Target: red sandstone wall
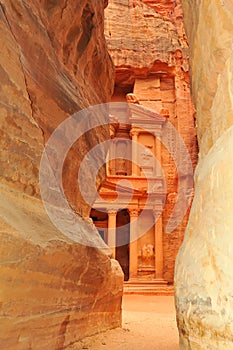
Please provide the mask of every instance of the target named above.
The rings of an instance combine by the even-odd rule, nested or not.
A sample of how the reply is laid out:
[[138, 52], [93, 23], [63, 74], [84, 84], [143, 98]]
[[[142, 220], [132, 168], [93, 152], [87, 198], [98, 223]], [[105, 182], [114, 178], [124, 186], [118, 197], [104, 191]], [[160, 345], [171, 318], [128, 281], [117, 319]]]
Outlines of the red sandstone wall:
[[[103, 11], [107, 1], [88, 0], [68, 2], [64, 0], [57, 1], [3, 0], [0, 6], [0, 42], [1, 46], [0, 65], [0, 145], [1, 149], [0, 158], [0, 229], [1, 243], [0, 250], [1, 320], [0, 340], [1, 348], [10, 350], [23, 349], [61, 349], [87, 335], [120, 325], [121, 321], [121, 301], [123, 277], [118, 264], [109, 258], [110, 252], [107, 248], [103, 249], [91, 248], [71, 240], [53, 226], [43, 208], [40, 198], [38, 176], [40, 159], [45, 142], [56, 127], [66, 118], [75, 112], [90, 105], [108, 100], [112, 93], [113, 81], [113, 67], [107, 52], [103, 34]], [[88, 140], [83, 137], [70, 153], [65, 163], [64, 176], [65, 190], [75, 210], [88, 216], [89, 208], [84, 206], [75, 183], [77, 167], [85, 151], [108, 136], [108, 131], [101, 127], [98, 133], [90, 133]], [[99, 237], [94, 227], [80, 218], [80, 229], [99, 243]]]

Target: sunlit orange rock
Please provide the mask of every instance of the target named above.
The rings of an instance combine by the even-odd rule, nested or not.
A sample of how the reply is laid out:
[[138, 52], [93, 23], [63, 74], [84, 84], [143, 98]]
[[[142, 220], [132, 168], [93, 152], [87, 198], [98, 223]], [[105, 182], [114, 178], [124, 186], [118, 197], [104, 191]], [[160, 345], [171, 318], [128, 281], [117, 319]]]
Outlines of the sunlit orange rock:
[[186, 29], [190, 44], [190, 48], [192, 80], [192, 96], [197, 110], [198, 140], [200, 150], [199, 155], [199, 160], [195, 176], [195, 194], [184, 241], [177, 258], [175, 279], [177, 319], [180, 335], [180, 349], [185, 350], [200, 349], [229, 350], [233, 348], [233, 314], [232, 291], [233, 272], [232, 265], [233, 239], [232, 240], [233, 222], [232, 210], [233, 204], [233, 161], [232, 157], [233, 141], [233, 102], [232, 79], [232, 60], [233, 6], [232, 1], [187, 1], [183, 1]]
[[[0, 260], [1, 309], [0, 318], [0, 343], [2, 349], [61, 349], [87, 335], [121, 325], [121, 303], [123, 276], [118, 263], [110, 258], [111, 251], [102, 244], [102, 249], [86, 246], [71, 240], [53, 226], [43, 208], [40, 196], [38, 173], [42, 151], [46, 141], [60, 123], [74, 113], [90, 105], [106, 101], [111, 97], [113, 80], [113, 66], [106, 49], [103, 32], [103, 13], [106, 1], [32, 1], [1, 1], [0, 12], [0, 40], [1, 44], [0, 67], [1, 88], [0, 93], [0, 145], [1, 149], [0, 192], [0, 233], [1, 237]], [[86, 151], [96, 143], [107, 138], [109, 134], [108, 128], [100, 127], [98, 132], [90, 132], [88, 138], [82, 138], [70, 152], [66, 160], [63, 171], [64, 189], [72, 206], [78, 213], [89, 216], [89, 208], [83, 202], [76, 186], [76, 174], [78, 165]], [[101, 246], [100, 239], [93, 225], [79, 217], [80, 229], [92, 238], [96, 245]], [[101, 182], [104, 177], [103, 172], [96, 182]], [[86, 169], [87, 178], [92, 175]]]

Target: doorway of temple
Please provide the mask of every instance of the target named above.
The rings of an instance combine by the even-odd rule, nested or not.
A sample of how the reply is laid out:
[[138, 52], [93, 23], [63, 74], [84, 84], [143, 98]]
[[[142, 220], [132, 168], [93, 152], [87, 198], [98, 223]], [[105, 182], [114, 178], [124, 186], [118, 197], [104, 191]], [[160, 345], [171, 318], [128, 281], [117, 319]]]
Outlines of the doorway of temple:
[[130, 217], [127, 209], [122, 209], [124, 210], [120, 210], [117, 212], [116, 223], [116, 258], [120, 264], [124, 273], [124, 280], [127, 281], [129, 280], [129, 257], [130, 225]]
[[103, 210], [101, 210], [91, 209], [90, 217], [95, 225], [101, 237], [107, 245], [108, 229], [108, 213]]

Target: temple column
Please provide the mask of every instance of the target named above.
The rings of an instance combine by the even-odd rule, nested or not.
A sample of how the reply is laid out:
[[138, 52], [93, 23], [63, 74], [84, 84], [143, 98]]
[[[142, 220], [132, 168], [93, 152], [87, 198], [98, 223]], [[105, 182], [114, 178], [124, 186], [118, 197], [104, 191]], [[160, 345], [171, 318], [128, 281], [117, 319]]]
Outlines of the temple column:
[[109, 210], [108, 211], [108, 246], [111, 248], [113, 255], [114, 260], [116, 256], [116, 222], [117, 210], [113, 209]]
[[[161, 130], [156, 131], [158, 132], [154, 132], [154, 136], [155, 138], [154, 142], [155, 152], [155, 156], [157, 160], [161, 165], [162, 163], [161, 147], [161, 143], [159, 137], [160, 135], [161, 137]], [[155, 174], [157, 175], [161, 175], [158, 173], [158, 169], [155, 169]]]
[[138, 209], [131, 209], [130, 211], [129, 209], [130, 219], [130, 237], [129, 256], [129, 279], [135, 278], [137, 277], [138, 263], [138, 253], [137, 244], [138, 246], [137, 237], [137, 228], [138, 222], [137, 224], [138, 213]]
[[155, 231], [155, 272], [156, 270], [155, 277], [157, 279], [163, 279], [163, 265], [164, 261], [163, 256], [163, 232], [162, 221], [162, 217], [161, 212], [159, 218], [156, 220], [157, 216], [156, 215], [156, 211], [153, 212], [156, 221], [155, 223], [154, 227]]
[[137, 176], [139, 175], [138, 166], [138, 159], [137, 161], [138, 153], [137, 147], [139, 131], [132, 128], [130, 132], [130, 134], [132, 138], [132, 172], [132, 176]]

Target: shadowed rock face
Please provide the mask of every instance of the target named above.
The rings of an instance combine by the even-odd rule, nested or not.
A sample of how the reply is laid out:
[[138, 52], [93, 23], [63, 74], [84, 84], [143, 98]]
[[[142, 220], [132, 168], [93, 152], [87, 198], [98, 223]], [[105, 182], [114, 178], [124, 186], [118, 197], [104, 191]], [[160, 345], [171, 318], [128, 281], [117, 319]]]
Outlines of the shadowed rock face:
[[199, 161], [196, 172], [195, 181], [195, 194], [184, 242], [179, 254], [176, 265], [176, 301], [177, 317], [180, 334], [180, 349], [211, 349], [215, 350], [232, 349], [233, 325], [232, 283], [233, 278], [232, 259], [233, 244], [232, 235], [233, 222], [232, 215], [233, 199], [232, 195], [233, 181], [232, 155], [233, 141], [233, 103], [232, 80], [232, 59], [233, 55], [232, 46], [233, 21], [232, 16], [233, 7], [230, 1], [217, 2], [204, 0], [191, 2], [183, 0], [186, 27], [191, 49], [192, 88], [193, 100], [197, 109], [198, 139], [200, 148]]
[[[113, 67], [106, 49], [103, 34], [103, 12], [104, 2], [90, 1], [76, 1], [71, 4], [66, 1], [36, 1], [32, 3], [28, 1], [23, 3], [19, 1], [2, 1], [0, 10], [1, 22], [2, 53], [0, 58], [1, 76], [1, 105], [3, 118], [1, 120], [1, 144], [4, 151], [1, 157], [3, 164], [0, 175], [4, 180], [15, 184], [17, 188], [31, 195], [39, 196], [38, 179], [38, 172], [40, 157], [44, 142], [58, 125], [66, 118], [79, 110], [91, 105], [108, 101], [112, 91]], [[88, 209], [73, 184], [73, 180], [76, 175], [78, 162], [77, 153], [80, 159], [85, 155], [85, 140], [78, 143], [69, 154], [70, 161], [65, 163], [64, 172], [64, 185], [67, 196], [77, 212], [88, 216]], [[90, 143], [94, 145], [107, 137], [108, 133], [105, 127], [98, 129], [98, 137], [92, 135]], [[70, 189], [72, 185], [72, 194]]]
[[[106, 1], [89, 0], [79, 1], [55, 1], [47, 0], [39, 1], [2, 0], [0, 8], [0, 41], [1, 45], [0, 66], [0, 145], [1, 149], [0, 188], [0, 224], [1, 246], [0, 250], [1, 264], [0, 273], [1, 295], [1, 324], [0, 339], [1, 347], [5, 349], [61, 349], [87, 335], [120, 325], [121, 321], [121, 302], [123, 275], [118, 263], [110, 259], [110, 252], [107, 247], [102, 245], [103, 249], [87, 247], [68, 238], [53, 226], [43, 208], [40, 198], [38, 173], [41, 156], [45, 142], [60, 123], [74, 113], [90, 105], [108, 101], [112, 93], [113, 81], [113, 66], [106, 49], [103, 33], [103, 13]], [[82, 158], [90, 148], [108, 137], [108, 129], [100, 126], [97, 132], [92, 130], [87, 137], [83, 137], [73, 146], [68, 155], [63, 170], [63, 186], [69, 202], [76, 212], [87, 217], [90, 209], [83, 201], [75, 184], [78, 167]], [[80, 217], [80, 230], [87, 233], [96, 245], [101, 246], [98, 234], [93, 225]], [[103, 171], [97, 179], [97, 186], [104, 179]], [[86, 169], [87, 182], [91, 176], [89, 169]]]

